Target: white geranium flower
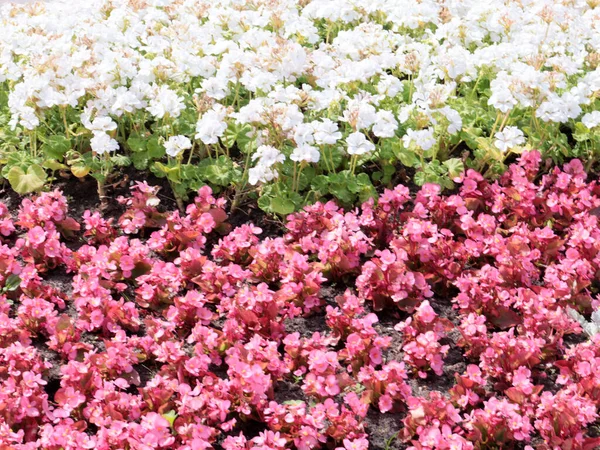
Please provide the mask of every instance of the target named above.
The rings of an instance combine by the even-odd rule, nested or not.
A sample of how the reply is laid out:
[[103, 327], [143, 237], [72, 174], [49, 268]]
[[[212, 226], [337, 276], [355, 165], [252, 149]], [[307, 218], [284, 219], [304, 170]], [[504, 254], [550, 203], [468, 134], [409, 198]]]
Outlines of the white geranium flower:
[[265, 145], [260, 145], [257, 150], [252, 156], [252, 160], [260, 160], [260, 163], [264, 165], [269, 167], [277, 163], [284, 162], [285, 160], [285, 155], [275, 148], [271, 146]]
[[420, 130], [416, 130], [408, 129], [406, 135], [402, 138], [404, 146], [408, 148], [413, 141], [417, 147], [418, 147], [425, 151], [429, 150], [436, 142], [434, 135], [434, 130], [431, 128]]
[[259, 182], [268, 182], [278, 177], [278, 172], [273, 167], [276, 163], [281, 163], [285, 161], [285, 155], [275, 148], [267, 145], [261, 145], [252, 156], [252, 160], [258, 160], [256, 165], [249, 170], [249, 183], [253, 185], [257, 184]]
[[115, 151], [119, 149], [119, 145], [117, 141], [104, 132], [95, 132], [90, 142], [92, 150], [99, 155], [109, 152]]
[[228, 81], [225, 79], [217, 77], [213, 77], [206, 80], [202, 83], [202, 89], [206, 94], [208, 96], [216, 100], [220, 100], [224, 99], [227, 95], [228, 91]]
[[224, 133], [227, 128], [227, 123], [224, 121], [226, 114], [225, 108], [220, 105], [215, 105], [215, 108], [206, 112], [196, 124], [196, 133], [195, 138], [200, 139], [203, 143], [208, 145], [217, 143], [219, 139]]
[[110, 117], [102, 116], [97, 116], [91, 123], [89, 129], [94, 132], [105, 132], [112, 131], [117, 129], [117, 125]]
[[380, 95], [388, 97], [394, 97], [398, 94], [402, 92], [404, 86], [400, 80], [396, 77], [387, 74], [383, 74], [377, 86], [377, 91]]
[[391, 111], [383, 110], [377, 111], [377, 118], [375, 123], [373, 126], [373, 132], [377, 137], [384, 138], [394, 137], [396, 131], [398, 127], [398, 123], [395, 118]]
[[177, 93], [168, 87], [163, 85], [155, 91], [154, 98], [150, 100], [148, 110], [151, 114], [157, 118], [162, 118], [166, 115], [168, 115], [172, 118], [177, 118], [185, 106], [183, 102], [183, 97], [177, 95]]
[[353, 155], [361, 155], [372, 151], [376, 148], [373, 143], [367, 140], [364, 134], [360, 132], [355, 132], [346, 137], [347, 150], [348, 154]]
[[248, 175], [248, 181], [251, 185], [255, 185], [260, 182], [264, 183], [269, 182], [278, 177], [278, 172], [270, 167], [266, 166], [262, 164], [259, 164], [249, 170]]
[[302, 161], [311, 163], [315, 163], [319, 162], [320, 158], [320, 153], [319, 149], [313, 146], [307, 144], [303, 144], [294, 149], [289, 158], [293, 161], [300, 162]]
[[305, 144], [313, 144], [315, 140], [314, 135], [314, 129], [312, 124], [304, 123], [300, 123], [295, 127], [294, 134], [294, 140], [298, 146]]
[[352, 100], [349, 104], [347, 109], [344, 111], [342, 120], [349, 123], [358, 130], [369, 128], [377, 119], [377, 112], [374, 106], [364, 101]]
[[165, 150], [167, 154], [172, 157], [176, 157], [180, 155], [184, 151], [188, 149], [192, 148], [192, 142], [188, 137], [181, 135], [176, 136], [171, 136], [165, 143]]
[[600, 111], [594, 111], [590, 113], [587, 113], [582, 117], [581, 122], [589, 129], [590, 129], [594, 128], [600, 124]]
[[455, 110], [449, 107], [443, 107], [442, 112], [450, 123], [447, 130], [450, 134], [454, 134], [458, 132], [462, 129], [462, 119], [459, 113]]
[[338, 125], [329, 119], [325, 117], [321, 122], [317, 122], [315, 126], [315, 131], [314, 136], [315, 142], [319, 145], [332, 145], [336, 143], [342, 137], [342, 133], [338, 131]]
[[519, 128], [512, 126], [507, 126], [500, 132], [496, 133], [495, 137], [496, 137], [494, 144], [498, 149], [504, 152], [516, 146], [523, 144], [525, 140], [523, 132]]

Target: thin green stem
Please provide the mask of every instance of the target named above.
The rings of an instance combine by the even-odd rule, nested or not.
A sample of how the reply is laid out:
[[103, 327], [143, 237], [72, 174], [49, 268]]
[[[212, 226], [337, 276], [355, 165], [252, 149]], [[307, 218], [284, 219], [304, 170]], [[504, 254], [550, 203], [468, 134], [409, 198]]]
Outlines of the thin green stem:
[[231, 213], [238, 207], [242, 193], [243, 189], [246, 187], [249, 168], [251, 156], [251, 152], [247, 151], [244, 167], [244, 170], [242, 176], [242, 183], [241, 187], [237, 187], [236, 190], [233, 201], [232, 200]]
[[67, 139], [71, 138], [70, 137], [70, 132], [67, 121], [66, 108], [68, 107], [64, 106], [61, 106], [60, 108], [66, 135]]

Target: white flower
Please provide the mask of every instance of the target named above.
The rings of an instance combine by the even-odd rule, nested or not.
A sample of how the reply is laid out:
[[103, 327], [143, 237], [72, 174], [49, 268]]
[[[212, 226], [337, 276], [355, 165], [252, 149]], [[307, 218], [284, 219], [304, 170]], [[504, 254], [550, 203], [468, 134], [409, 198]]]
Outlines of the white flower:
[[165, 150], [168, 155], [172, 157], [177, 157], [185, 150], [192, 148], [192, 143], [188, 137], [181, 135], [171, 136], [165, 143]]
[[403, 85], [401, 81], [397, 78], [387, 74], [383, 74], [377, 86], [377, 91], [380, 95], [390, 97], [395, 97], [399, 93], [403, 91]]
[[525, 142], [524, 134], [519, 128], [512, 126], [507, 126], [500, 132], [496, 133], [496, 139], [494, 144], [497, 148], [503, 152], [505, 152], [510, 149]]
[[115, 151], [119, 149], [119, 145], [117, 141], [113, 139], [107, 134], [103, 132], [94, 132], [94, 135], [90, 142], [92, 150], [99, 155], [109, 152]]
[[11, 129], [15, 130], [17, 123], [17, 119], [20, 124], [24, 127], [29, 130], [33, 130], [39, 125], [40, 121], [33, 108], [26, 106], [24, 106], [16, 113], [14, 118], [10, 121], [10, 125]]
[[462, 129], [462, 119], [459, 113], [455, 110], [447, 106], [442, 108], [442, 112], [450, 123], [447, 130], [450, 134], [454, 134], [458, 132]]
[[355, 100], [350, 101], [346, 110], [344, 111], [342, 120], [349, 123], [352, 127], [358, 130], [369, 128], [377, 119], [376, 110], [374, 106], [364, 101], [353, 99]]
[[217, 143], [219, 139], [223, 134], [227, 128], [227, 124], [224, 120], [226, 113], [225, 108], [220, 105], [215, 105], [215, 109], [207, 111], [197, 123], [196, 126], [196, 133], [195, 138], [200, 139], [203, 143], [208, 145]]
[[491, 88], [492, 94], [488, 101], [488, 105], [490, 105], [504, 113], [505, 113], [512, 109], [517, 103], [517, 101], [512, 94], [510, 87], [510, 79], [507, 73], [503, 71], [498, 74], [497, 78], [491, 81]]
[[415, 141], [415, 145], [425, 151], [429, 150], [436, 142], [434, 135], [434, 130], [431, 128], [420, 130], [416, 130], [408, 129], [405, 136], [402, 138], [404, 146], [409, 149], [411, 142]]
[[250, 169], [248, 175], [248, 181], [251, 185], [255, 185], [259, 182], [265, 183], [273, 180], [278, 177], [278, 172], [270, 167], [260, 164]]
[[589, 129], [590, 129], [594, 128], [600, 124], [600, 111], [597, 111], [597, 110], [590, 113], [587, 113], [582, 117], [581, 122]]
[[353, 155], [361, 155], [372, 151], [376, 148], [373, 143], [367, 140], [364, 134], [360, 132], [355, 132], [346, 137], [347, 150], [348, 154]]
[[183, 97], [177, 95], [177, 93], [166, 86], [163, 85], [158, 88], [154, 95], [156, 96], [149, 102], [148, 111], [157, 118], [163, 118], [166, 114], [173, 118], [177, 118], [185, 107], [183, 101]]
[[290, 160], [298, 162], [302, 161], [312, 163], [317, 163], [320, 159], [320, 154], [319, 149], [313, 146], [307, 144], [303, 144], [298, 147], [294, 149], [290, 156]]
[[377, 119], [373, 127], [373, 132], [377, 137], [384, 138], [394, 137], [398, 124], [392, 112], [385, 110], [381, 110], [377, 112]]
[[228, 81], [222, 78], [215, 77], [205, 80], [202, 84], [202, 89], [206, 94], [207, 96], [212, 98], [216, 100], [220, 100], [224, 99], [227, 95]]
[[112, 131], [117, 129], [117, 125], [110, 117], [102, 116], [97, 116], [91, 123], [89, 129], [94, 132], [105, 132]]
[[145, 102], [144, 102], [138, 97], [134, 91], [128, 90], [126, 86], [122, 86], [116, 89], [115, 98], [113, 103], [110, 108], [111, 113], [117, 116], [121, 116], [124, 112], [131, 113], [135, 112], [138, 109], [140, 109], [145, 106]]
[[285, 155], [275, 148], [271, 146], [266, 145], [262, 145], [258, 147], [256, 152], [252, 155], [252, 159], [255, 160], [260, 159], [259, 164], [269, 167], [277, 163], [284, 162], [285, 160]]
[[249, 183], [253, 185], [257, 184], [259, 182], [266, 182], [271, 181], [279, 176], [277, 170], [273, 169], [273, 165], [284, 162], [285, 160], [285, 155], [275, 148], [267, 145], [260, 145], [252, 157], [253, 160], [258, 160], [257, 164], [249, 170]]
[[314, 129], [312, 124], [302, 123], [297, 125], [294, 131], [294, 140], [298, 146], [305, 144], [311, 144], [315, 142], [314, 135]]
[[315, 131], [314, 136], [315, 142], [319, 145], [331, 145], [336, 143], [342, 137], [342, 133], [338, 131], [338, 125], [327, 118], [326, 118], [319, 122], [315, 123]]

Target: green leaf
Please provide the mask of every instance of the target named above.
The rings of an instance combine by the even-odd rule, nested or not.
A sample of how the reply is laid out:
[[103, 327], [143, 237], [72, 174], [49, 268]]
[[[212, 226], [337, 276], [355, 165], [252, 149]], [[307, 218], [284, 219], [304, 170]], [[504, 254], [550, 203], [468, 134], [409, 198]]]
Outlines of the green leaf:
[[241, 177], [241, 172], [235, 168], [232, 160], [228, 156], [222, 155], [215, 160], [205, 159], [201, 161], [198, 167], [198, 173], [202, 178], [214, 185], [223, 186], [227, 186]]
[[172, 429], [174, 425], [174, 422], [178, 416], [176, 412], [177, 411], [171, 410], [169, 412], [162, 414], [162, 417], [166, 419], [169, 423], [171, 427]]
[[12, 274], [7, 277], [3, 291], [4, 292], [14, 291], [19, 288], [21, 281], [20, 277], [18, 275]]
[[133, 153], [131, 156], [131, 160], [134, 166], [137, 170], [144, 170], [148, 168], [149, 161], [148, 152], [144, 151], [143, 152]]
[[329, 177], [325, 175], [318, 175], [313, 178], [311, 183], [311, 187], [313, 191], [317, 192], [322, 195], [329, 193]]
[[54, 159], [48, 159], [43, 162], [42, 166], [47, 169], [54, 171], [62, 169], [66, 169], [69, 167], [59, 162]]
[[158, 136], [154, 135], [148, 140], [146, 145], [147, 151], [149, 158], [154, 159], [159, 159], [165, 156], [166, 152], [164, 147], [160, 144]]
[[62, 135], [54, 135], [46, 139], [46, 143], [42, 146], [42, 150], [48, 159], [62, 160], [64, 156], [71, 148], [71, 141]]
[[257, 202], [260, 209], [266, 212], [270, 213], [272, 212], [271, 207], [271, 199], [268, 195], [263, 195], [259, 197]]
[[579, 142], [589, 140], [591, 137], [590, 131], [583, 123], [579, 122], [575, 124], [575, 131], [573, 134], [573, 138], [577, 141]]
[[180, 172], [178, 166], [171, 166], [163, 164], [159, 162], [155, 162], [153, 165], [153, 169], [157, 172], [162, 174], [167, 177], [171, 181], [177, 183], [181, 182]]
[[287, 400], [283, 402], [282, 403], [282, 404], [287, 405], [297, 406], [298, 405], [303, 405], [304, 403], [304, 401], [302, 400]]
[[382, 184], [387, 184], [391, 182], [392, 176], [396, 173], [396, 169], [393, 165], [389, 164], [385, 164], [384, 166], [383, 164], [383, 176], [381, 180]]
[[146, 150], [146, 144], [147, 146], [146, 140], [137, 134], [131, 134], [127, 140], [127, 144], [131, 150], [131, 151], [136, 152], [142, 152]]
[[41, 166], [37, 164], [33, 164], [28, 167], [26, 172], [20, 167], [16, 166], [11, 168], [6, 177], [10, 183], [14, 191], [20, 194], [25, 194], [37, 191], [43, 187], [48, 175]]
[[303, 204], [303, 197], [293, 191], [289, 191], [286, 185], [282, 183], [276, 183], [263, 186], [263, 190], [258, 200], [258, 204], [261, 209], [266, 212], [284, 215], [290, 214], [300, 208]]
[[464, 172], [465, 168], [462, 160], [458, 158], [452, 158], [444, 161], [443, 166], [447, 167], [448, 176], [453, 179], [459, 176]]
[[282, 215], [287, 215], [293, 213], [295, 210], [295, 205], [293, 201], [287, 198], [276, 197], [271, 199], [270, 204], [270, 208], [272, 212]]
[[78, 178], [82, 178], [89, 174], [90, 170], [90, 167], [81, 164], [71, 165], [71, 172]]
[[229, 148], [233, 147], [233, 145], [237, 143], [239, 149], [243, 151], [248, 143], [250, 142], [251, 138], [246, 135], [251, 131], [251, 127], [247, 124], [242, 124], [235, 122], [230, 122], [228, 126], [221, 138], [221, 140], [226, 147]]
[[315, 176], [315, 168], [312, 166], [308, 166], [303, 169], [298, 178], [298, 191], [304, 191], [311, 183]]
[[114, 164], [119, 167], [126, 167], [130, 165], [131, 163], [131, 159], [124, 155], [120, 154], [116, 154], [112, 156], [111, 155], [111, 159]]
[[414, 181], [417, 186], [422, 186], [427, 182], [426, 178], [426, 174], [422, 171], [420, 171], [416, 173], [414, 177]]
[[410, 167], [414, 167], [419, 166], [420, 160], [417, 154], [413, 151], [405, 148], [399, 140], [396, 145], [393, 146], [394, 154], [400, 161], [404, 166]]

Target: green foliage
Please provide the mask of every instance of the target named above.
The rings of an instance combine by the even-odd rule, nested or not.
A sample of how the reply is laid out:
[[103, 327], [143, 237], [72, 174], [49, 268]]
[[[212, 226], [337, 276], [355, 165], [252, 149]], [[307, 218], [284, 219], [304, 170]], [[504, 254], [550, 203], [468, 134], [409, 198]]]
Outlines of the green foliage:
[[24, 169], [18, 166], [11, 167], [6, 176], [14, 191], [20, 194], [25, 194], [38, 191], [44, 186], [47, 178], [47, 174], [41, 166], [37, 164], [33, 164]]
[[[454, 188], [454, 181], [467, 168], [473, 168], [492, 178], [504, 172], [506, 157], [530, 148], [538, 148], [558, 162], [567, 157], [577, 156], [587, 161], [589, 166], [600, 160], [600, 134], [575, 121], [563, 124], [545, 123], [537, 119], [532, 108], [515, 108], [505, 115], [487, 104], [491, 95], [490, 82], [495, 74], [481, 67], [478, 80], [459, 83], [443, 105], [461, 116], [462, 126], [453, 125], [441, 108], [432, 107], [425, 113], [414, 106], [416, 87], [411, 77], [403, 77], [395, 69], [392, 74], [402, 79], [404, 89], [395, 96], [382, 98], [377, 106], [393, 113], [399, 123], [393, 137], [378, 138], [373, 128], [360, 130], [375, 148], [365, 154], [354, 156], [348, 154], [347, 137], [357, 130], [348, 122], [339, 119], [347, 109], [347, 99], [336, 100], [324, 111], [303, 110], [305, 123], [330, 119], [337, 123], [342, 136], [335, 145], [316, 145], [321, 158], [315, 163], [293, 161], [290, 157], [297, 146], [292, 133], [282, 130], [275, 122], [262, 125], [241, 124], [230, 116], [226, 119], [226, 127], [216, 143], [208, 145], [192, 138], [193, 145], [174, 158], [167, 155], [165, 144], [172, 136], [195, 136], [197, 122], [205, 110], [193, 102], [193, 91], [202, 85], [202, 78], [193, 78], [186, 86], [173, 86], [184, 97], [187, 106], [177, 118], [154, 119], [144, 110], [111, 117], [118, 127], [107, 132], [119, 145], [119, 150], [98, 156], [91, 149], [92, 132], [83, 127], [80, 117], [83, 106], [47, 109], [43, 124], [32, 131], [9, 125], [7, 86], [0, 90], [0, 175], [17, 193], [24, 194], [49, 188], [57, 175], [69, 173], [78, 178], [92, 176], [102, 185], [118, 174], [120, 168], [130, 166], [168, 180], [178, 200], [187, 199], [190, 193], [208, 184], [214, 191], [232, 195], [234, 207], [249, 198], [257, 199], [259, 206], [268, 213], [286, 215], [313, 201], [333, 199], [348, 207], [377, 196], [377, 191], [392, 184], [399, 168], [406, 167], [414, 176], [414, 184], [436, 183], [446, 189]], [[255, 153], [261, 144], [271, 146], [285, 154], [285, 161], [274, 164], [272, 181], [250, 184], [250, 171], [259, 163]], [[239, 83], [234, 85], [222, 103], [230, 112], [248, 104], [252, 98], [266, 93], [248, 91]], [[502, 152], [495, 140], [508, 127], [518, 127], [526, 137], [526, 144], [513, 146]], [[377, 95], [375, 84], [352, 81], [340, 85], [349, 98], [366, 93]], [[333, 39], [342, 28], [324, 22], [321, 32], [327, 40]], [[425, 132], [432, 134], [430, 143], [407, 138], [409, 133]], [[314, 83], [305, 73], [295, 83], [296, 87]], [[588, 106], [590, 111], [600, 108], [600, 99]]]

